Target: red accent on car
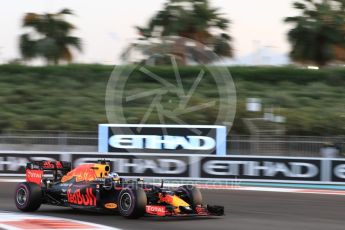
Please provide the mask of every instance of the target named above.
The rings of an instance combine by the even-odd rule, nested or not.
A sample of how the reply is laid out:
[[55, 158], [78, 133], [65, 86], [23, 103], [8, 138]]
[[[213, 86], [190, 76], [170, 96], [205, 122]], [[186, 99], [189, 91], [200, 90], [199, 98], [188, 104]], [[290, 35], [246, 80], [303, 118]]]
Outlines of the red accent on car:
[[61, 162], [59, 161], [57, 161], [53, 163], [50, 161], [45, 161], [43, 164], [43, 169], [54, 169], [55, 167], [61, 169], [59, 168], [63, 168], [63, 166]]
[[61, 162], [60, 161], [56, 161], [55, 163], [57, 168], [63, 168], [63, 166]]
[[43, 174], [43, 170], [27, 169], [26, 170], [26, 181], [29, 182], [37, 184], [40, 186], [41, 186], [42, 178]]
[[43, 164], [43, 168], [48, 169], [53, 169], [54, 167], [54, 165], [49, 161], [45, 161]]
[[160, 202], [164, 202], [170, 204], [173, 202], [173, 197], [170, 195], [165, 194], [165, 195], [160, 194], [159, 196], [160, 200]]
[[208, 213], [207, 209], [203, 207], [199, 206], [198, 205], [195, 209], [196, 213], [200, 215], [207, 215]]
[[153, 215], [161, 216], [165, 216], [166, 214], [166, 207], [164, 206], [160, 206], [146, 205], [146, 213]]

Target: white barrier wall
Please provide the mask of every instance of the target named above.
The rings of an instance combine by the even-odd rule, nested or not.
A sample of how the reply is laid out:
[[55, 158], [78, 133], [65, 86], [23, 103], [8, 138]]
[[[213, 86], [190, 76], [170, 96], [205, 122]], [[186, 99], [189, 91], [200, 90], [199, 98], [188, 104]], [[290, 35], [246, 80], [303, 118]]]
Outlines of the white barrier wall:
[[186, 154], [157, 154], [139, 153], [135, 154], [123, 153], [83, 153], [77, 152], [73, 153], [59, 152], [22, 152], [0, 152], [0, 176], [23, 176], [25, 172], [25, 167], [27, 162], [37, 160], [58, 160], [71, 161], [74, 166], [84, 163], [97, 161], [99, 159], [103, 159], [110, 160], [113, 171], [117, 172], [123, 176], [181, 179], [216, 180], [235, 180], [265, 182], [304, 183], [327, 184], [341, 184], [345, 183], [345, 159], [285, 157], [239, 156], [222, 156], [208, 155]]

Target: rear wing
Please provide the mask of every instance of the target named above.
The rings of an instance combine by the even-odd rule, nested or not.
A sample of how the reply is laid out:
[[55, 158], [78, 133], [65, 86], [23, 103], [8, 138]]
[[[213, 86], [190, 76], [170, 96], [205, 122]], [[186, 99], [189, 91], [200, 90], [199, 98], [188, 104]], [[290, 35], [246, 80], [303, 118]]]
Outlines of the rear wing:
[[62, 161], [35, 161], [27, 163], [26, 168], [27, 169], [33, 169], [46, 171], [47, 170], [56, 170], [67, 171], [67, 172], [71, 170], [71, 164], [70, 162]]
[[64, 176], [67, 172], [71, 171], [71, 164], [70, 162], [62, 161], [34, 161], [32, 162], [27, 163], [26, 168], [26, 181], [28, 182], [35, 183], [41, 186], [42, 184], [42, 180], [43, 176], [46, 171], [52, 172], [54, 181], [58, 181], [59, 173]]

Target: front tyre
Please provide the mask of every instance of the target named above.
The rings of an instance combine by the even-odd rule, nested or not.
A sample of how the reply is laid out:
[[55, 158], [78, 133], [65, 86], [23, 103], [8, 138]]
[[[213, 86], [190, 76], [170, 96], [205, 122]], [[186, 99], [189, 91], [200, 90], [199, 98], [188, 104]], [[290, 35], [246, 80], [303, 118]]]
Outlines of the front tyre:
[[16, 207], [20, 210], [24, 212], [32, 212], [37, 210], [41, 206], [42, 200], [42, 192], [41, 188], [37, 184], [25, 182], [18, 184], [15, 191], [15, 201]]
[[118, 197], [118, 208], [120, 215], [126, 218], [133, 219], [139, 218], [143, 216], [144, 216], [147, 202], [147, 198], [145, 193], [143, 189], [141, 188], [124, 188], [120, 193]]

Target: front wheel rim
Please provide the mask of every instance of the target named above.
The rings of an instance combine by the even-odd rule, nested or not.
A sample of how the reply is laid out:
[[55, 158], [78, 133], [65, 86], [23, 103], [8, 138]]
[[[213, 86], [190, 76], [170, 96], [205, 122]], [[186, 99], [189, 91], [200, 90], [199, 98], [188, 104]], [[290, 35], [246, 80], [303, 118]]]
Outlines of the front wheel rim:
[[131, 207], [132, 203], [132, 201], [131, 197], [129, 193], [125, 193], [121, 195], [120, 202], [121, 209], [124, 211], [128, 211]]

